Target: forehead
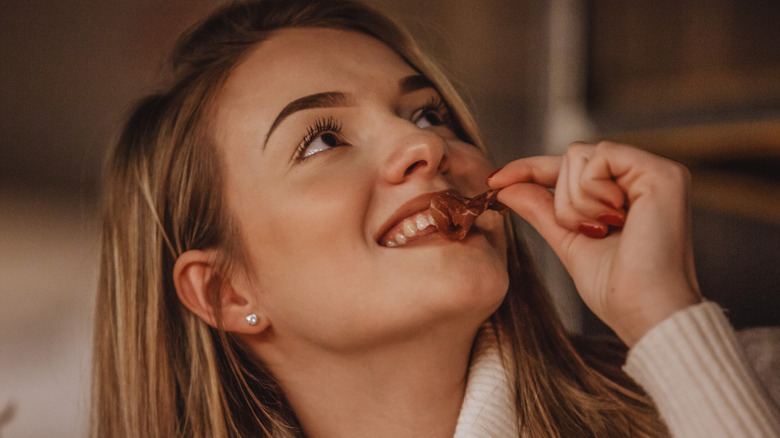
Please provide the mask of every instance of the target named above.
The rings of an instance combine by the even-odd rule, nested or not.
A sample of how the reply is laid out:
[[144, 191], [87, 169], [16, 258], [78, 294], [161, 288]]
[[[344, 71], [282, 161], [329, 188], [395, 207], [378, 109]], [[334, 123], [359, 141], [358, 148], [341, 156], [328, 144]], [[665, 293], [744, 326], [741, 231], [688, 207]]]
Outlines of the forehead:
[[397, 54], [383, 43], [369, 36], [351, 31], [320, 28], [293, 28], [278, 31], [251, 51], [230, 75], [222, 91], [220, 100], [229, 107], [241, 103], [257, 103], [259, 98], [270, 112], [277, 111], [287, 103], [302, 96], [328, 91], [341, 91], [358, 95], [396, 91], [399, 79], [414, 73], [413, 69]]

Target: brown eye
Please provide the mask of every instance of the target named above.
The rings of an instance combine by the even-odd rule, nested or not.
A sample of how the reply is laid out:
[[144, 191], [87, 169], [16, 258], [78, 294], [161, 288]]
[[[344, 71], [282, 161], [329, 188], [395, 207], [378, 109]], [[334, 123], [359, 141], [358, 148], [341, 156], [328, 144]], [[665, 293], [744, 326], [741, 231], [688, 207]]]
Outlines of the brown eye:
[[329, 147], [334, 147], [338, 145], [338, 138], [335, 134], [331, 132], [326, 132], [328, 133], [323, 133], [320, 138], [321, 138], [322, 142], [328, 146]]
[[431, 127], [444, 126], [451, 127], [451, 119], [449, 109], [440, 96], [433, 96], [427, 103], [417, 110], [412, 118], [412, 122], [422, 129]]
[[443, 117], [436, 112], [431, 110], [429, 110], [421, 115], [415, 122], [416, 125], [421, 128], [425, 128], [431, 126], [439, 126], [444, 124]]
[[307, 134], [298, 147], [296, 153], [296, 159], [301, 160], [316, 154], [345, 144], [340, 136], [341, 128], [340, 124], [331, 118], [318, 120], [314, 125], [310, 127]]
[[302, 150], [301, 157], [304, 158], [340, 145], [340, 141], [337, 135], [331, 132], [326, 132], [321, 134], [308, 143]]

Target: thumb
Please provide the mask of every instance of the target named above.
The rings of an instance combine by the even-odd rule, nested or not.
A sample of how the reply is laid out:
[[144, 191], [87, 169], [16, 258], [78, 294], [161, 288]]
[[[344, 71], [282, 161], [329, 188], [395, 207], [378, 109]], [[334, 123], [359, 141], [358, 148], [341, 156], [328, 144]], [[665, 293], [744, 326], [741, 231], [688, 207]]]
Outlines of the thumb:
[[531, 225], [548, 243], [562, 261], [566, 264], [564, 247], [577, 234], [558, 224], [555, 217], [554, 206], [554, 195], [545, 187], [534, 183], [524, 182], [510, 185], [502, 189], [496, 197], [499, 201], [514, 211]]

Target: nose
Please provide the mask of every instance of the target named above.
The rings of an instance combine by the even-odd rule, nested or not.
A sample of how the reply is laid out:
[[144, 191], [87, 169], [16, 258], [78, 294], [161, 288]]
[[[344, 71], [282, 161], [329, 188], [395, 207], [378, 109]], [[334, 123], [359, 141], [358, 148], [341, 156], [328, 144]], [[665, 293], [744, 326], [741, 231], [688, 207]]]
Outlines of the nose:
[[411, 178], [432, 178], [438, 174], [446, 171], [449, 166], [450, 156], [446, 140], [433, 132], [420, 129], [415, 127], [414, 131], [394, 140], [383, 171], [385, 179], [392, 184], [399, 184]]

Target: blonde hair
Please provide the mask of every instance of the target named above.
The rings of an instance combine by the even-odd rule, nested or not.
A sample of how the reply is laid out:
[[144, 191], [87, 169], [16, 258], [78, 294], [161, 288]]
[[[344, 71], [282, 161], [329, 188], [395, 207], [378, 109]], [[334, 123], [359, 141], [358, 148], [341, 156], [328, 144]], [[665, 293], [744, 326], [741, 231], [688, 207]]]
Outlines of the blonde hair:
[[[455, 114], [462, 137], [484, 149], [474, 120], [451, 83], [402, 28], [376, 10], [350, 0], [268, 0], [226, 5], [181, 38], [172, 59], [174, 74], [172, 87], [161, 93], [146, 98], [134, 109], [111, 156], [105, 190], [101, 266], [94, 335], [91, 435], [100, 437], [170, 436], [225, 437], [257, 435], [284, 437], [304, 435], [280, 387], [271, 374], [224, 330], [210, 327], [181, 304], [173, 286], [172, 271], [176, 258], [186, 250], [215, 248], [218, 280], [244, 265], [240, 234], [223, 199], [222, 171], [210, 124], [214, 102], [225, 80], [247, 52], [279, 29], [290, 27], [324, 27], [346, 29], [368, 34], [383, 42], [434, 83]], [[515, 370], [518, 419], [521, 429], [531, 436], [655, 436], [664, 431], [652, 406], [615, 366], [591, 353], [595, 348], [576, 348], [562, 327], [520, 241], [512, 238], [509, 268], [512, 281], [505, 301], [491, 319], [505, 346], [511, 349], [509, 368]], [[220, 283], [214, 281], [209, 294], [213, 307], [219, 308]]]

